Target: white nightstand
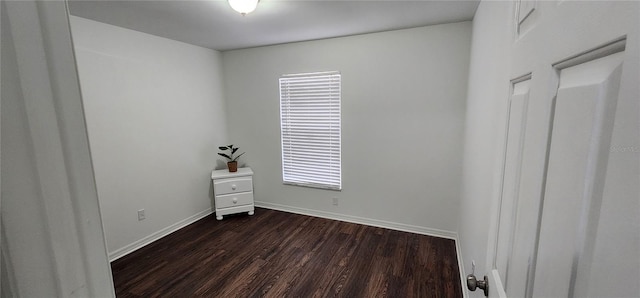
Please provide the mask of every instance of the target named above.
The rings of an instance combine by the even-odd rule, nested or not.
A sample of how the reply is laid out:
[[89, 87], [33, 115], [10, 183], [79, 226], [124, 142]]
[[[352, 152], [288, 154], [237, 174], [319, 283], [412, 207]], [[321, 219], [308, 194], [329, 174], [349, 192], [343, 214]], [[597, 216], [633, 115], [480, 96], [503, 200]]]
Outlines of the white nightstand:
[[212, 171], [211, 178], [213, 182], [215, 201], [215, 211], [217, 220], [222, 220], [224, 215], [236, 213], [246, 212], [250, 215], [254, 215], [254, 208], [253, 187], [252, 178], [253, 174], [252, 169], [248, 168], [238, 168], [237, 172], [230, 172], [226, 169]]

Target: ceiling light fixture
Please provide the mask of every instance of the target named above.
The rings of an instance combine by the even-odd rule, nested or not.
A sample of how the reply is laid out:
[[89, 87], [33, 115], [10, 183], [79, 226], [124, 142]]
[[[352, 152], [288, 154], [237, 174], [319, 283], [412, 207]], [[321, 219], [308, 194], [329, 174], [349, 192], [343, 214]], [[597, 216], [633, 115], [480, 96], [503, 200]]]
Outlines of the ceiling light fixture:
[[259, 1], [260, 0], [228, 0], [229, 4], [232, 8], [238, 12], [243, 16], [255, 10]]

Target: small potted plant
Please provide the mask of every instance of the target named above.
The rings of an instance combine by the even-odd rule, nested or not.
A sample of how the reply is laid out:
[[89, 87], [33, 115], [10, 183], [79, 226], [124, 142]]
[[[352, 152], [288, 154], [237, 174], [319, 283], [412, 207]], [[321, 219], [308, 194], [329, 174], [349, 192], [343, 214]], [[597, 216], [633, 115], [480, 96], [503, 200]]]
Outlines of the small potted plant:
[[230, 151], [230, 153], [229, 154], [222, 152], [218, 153], [219, 155], [224, 157], [228, 159], [227, 165], [228, 165], [229, 172], [237, 172], [237, 159], [245, 153], [245, 152], [235, 155], [239, 148], [238, 147], [234, 147], [234, 145], [230, 145], [226, 146], [221, 146], [218, 148], [222, 151]]

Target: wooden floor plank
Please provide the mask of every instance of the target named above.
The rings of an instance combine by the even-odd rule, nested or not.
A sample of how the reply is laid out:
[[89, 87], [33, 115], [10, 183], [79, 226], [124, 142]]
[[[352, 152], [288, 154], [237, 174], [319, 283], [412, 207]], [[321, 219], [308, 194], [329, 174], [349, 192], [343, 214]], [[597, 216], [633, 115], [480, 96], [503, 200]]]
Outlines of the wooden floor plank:
[[258, 208], [253, 216], [242, 215], [230, 216], [221, 221], [209, 216], [113, 262], [112, 267], [117, 297], [375, 297], [462, 297], [454, 240], [440, 238]]

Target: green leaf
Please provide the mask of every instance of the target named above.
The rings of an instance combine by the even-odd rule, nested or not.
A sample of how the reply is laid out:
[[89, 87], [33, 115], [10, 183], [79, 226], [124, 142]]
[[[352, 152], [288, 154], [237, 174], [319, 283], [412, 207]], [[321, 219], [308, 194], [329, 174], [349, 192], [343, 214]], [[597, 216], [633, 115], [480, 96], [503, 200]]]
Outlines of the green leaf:
[[229, 150], [230, 149], [233, 149], [233, 144], [227, 146]]
[[231, 157], [224, 153], [218, 153], [219, 155], [224, 157], [230, 160], [232, 160]]
[[247, 152], [244, 152], [240, 154], [233, 159], [232, 160], [232, 161], [236, 161], [239, 157], [246, 153]]
[[233, 148], [232, 153], [232, 155], [236, 153], [235, 152], [240, 148]]
[[219, 148], [219, 150], [225, 150], [229, 149], [225, 146], [221, 146], [217, 148]]

